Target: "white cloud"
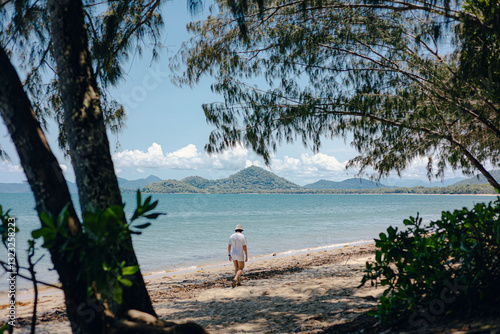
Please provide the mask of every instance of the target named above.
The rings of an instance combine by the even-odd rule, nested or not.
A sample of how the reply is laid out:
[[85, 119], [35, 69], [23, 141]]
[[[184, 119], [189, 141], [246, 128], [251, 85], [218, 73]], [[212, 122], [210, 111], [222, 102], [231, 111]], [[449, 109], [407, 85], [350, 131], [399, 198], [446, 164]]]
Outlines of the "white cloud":
[[[267, 169], [262, 160], [243, 146], [239, 146], [221, 153], [210, 155], [203, 151], [199, 151], [195, 145], [190, 144], [173, 152], [164, 152], [160, 144], [154, 142], [146, 151], [138, 150], [126, 150], [116, 153], [113, 158], [117, 169], [122, 171], [126, 168], [133, 168], [142, 174], [148, 169], [205, 170], [214, 175], [219, 171], [237, 171], [253, 165]], [[315, 154], [301, 154], [299, 158], [286, 156], [281, 159], [273, 157], [270, 170], [280, 176], [299, 183], [314, 182], [321, 178], [332, 180], [341, 180], [346, 178], [345, 166], [346, 162], [341, 163], [333, 156], [321, 153]]]
[[426, 157], [418, 157], [414, 159], [413, 159], [406, 169], [402, 172], [402, 175], [406, 178], [421, 178], [419, 179], [427, 178], [427, 172], [428, 158]]
[[249, 153], [248, 150], [240, 146], [230, 150], [217, 154], [210, 155], [204, 152], [199, 152], [195, 145], [191, 144], [170, 153], [164, 153], [161, 146], [154, 142], [145, 152], [140, 150], [126, 150], [116, 153], [113, 157], [116, 166], [120, 168], [129, 167], [135, 167], [142, 171], [146, 168], [154, 168], [177, 169], [187, 170], [206, 169], [218, 169], [235, 170], [244, 168], [249, 162], [248, 157]]
[[[136, 150], [126, 150], [116, 153], [113, 158], [117, 168], [121, 173], [127, 168], [132, 168], [142, 174], [151, 169], [199, 170], [203, 174], [212, 178], [227, 177], [227, 171], [235, 172], [253, 165], [267, 169], [262, 160], [243, 146], [239, 146], [221, 153], [210, 155], [203, 151], [198, 150], [193, 143], [172, 152], [164, 152], [160, 144], [154, 142], [146, 151]], [[299, 157], [285, 156], [281, 158], [272, 157], [270, 171], [293, 182], [300, 184], [312, 183], [320, 179], [339, 181], [354, 177], [357, 171], [355, 168], [346, 171], [347, 161], [341, 162], [334, 156], [323, 153], [312, 154], [303, 152]], [[426, 175], [427, 158], [420, 158], [413, 161], [411, 165], [404, 173], [405, 178], [418, 178], [425, 179]]]
[[[191, 144], [187, 146], [171, 153], [166, 154], [165, 159], [162, 159], [164, 166], [168, 168], [177, 169], [198, 169], [204, 165], [203, 157], [198, 151], [195, 145]], [[159, 144], [154, 143], [153, 145], [158, 145]]]
[[340, 163], [335, 157], [323, 153], [311, 154], [300, 154], [300, 158], [297, 158], [286, 156], [282, 159], [273, 158], [272, 163], [272, 171], [294, 182], [302, 184], [314, 182], [320, 179], [324, 179], [340, 181], [347, 178], [346, 169], [345, 171], [346, 162]]
[[306, 166], [316, 168], [321, 171], [343, 171], [345, 168], [345, 163], [339, 163], [335, 157], [331, 156], [322, 153], [318, 153], [311, 156], [308, 154], [302, 154], [301, 157], [302, 164]]
[[[428, 181], [427, 171], [428, 161], [429, 161], [427, 157], [418, 157], [413, 159], [406, 169], [401, 173], [404, 179], [420, 179]], [[463, 175], [460, 170], [454, 171], [450, 167], [446, 167], [444, 171], [444, 178], [463, 177]], [[433, 160], [433, 174], [435, 174], [438, 169], [437, 162]], [[487, 170], [494, 169], [494, 166], [488, 163], [483, 165]], [[432, 181], [440, 180], [433, 177]], [[474, 173], [479, 173], [479, 170]]]
[[6, 161], [2, 161], [1, 163], [0, 161], [0, 172], [13, 173], [22, 173], [23, 171], [22, 167], [20, 165], [14, 164], [10, 162]]
[[132, 150], [134, 151], [126, 150], [122, 151], [115, 154], [114, 157], [115, 164], [119, 167], [129, 167], [133, 166], [138, 167], [155, 167], [160, 166], [166, 162], [166, 158], [163, 154], [161, 146], [154, 142], [151, 147], [148, 148], [147, 153], [139, 150]]
[[[16, 164], [12, 162], [6, 161], [0, 161], [0, 172], [2, 175], [2, 182], [9, 183], [17, 183], [26, 181], [26, 177], [23, 169], [20, 164]], [[65, 164], [60, 164], [59, 166], [66, 178], [68, 172], [72, 171], [71, 167]]]

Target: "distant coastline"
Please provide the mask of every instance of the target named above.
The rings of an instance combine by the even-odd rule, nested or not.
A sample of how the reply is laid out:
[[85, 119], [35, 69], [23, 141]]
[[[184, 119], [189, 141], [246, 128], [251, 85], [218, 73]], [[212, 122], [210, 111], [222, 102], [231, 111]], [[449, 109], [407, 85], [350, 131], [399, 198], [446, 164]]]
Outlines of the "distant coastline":
[[[159, 194], [288, 194], [390, 194], [441, 195], [493, 195], [497, 194], [492, 186], [479, 176], [459, 181], [450, 185], [433, 187], [419, 185], [410, 187], [406, 186], [388, 186], [381, 183], [359, 178], [353, 178], [338, 182], [322, 180], [303, 186], [291, 182], [259, 167], [251, 166], [223, 179], [211, 180], [198, 176], [193, 176], [178, 180], [169, 179], [163, 180], [155, 176], [130, 181], [119, 177], [118, 182], [123, 193], [134, 193], [139, 190], [144, 193]], [[27, 183], [0, 183], [0, 193], [26, 193], [32, 191]], [[68, 187], [71, 193], [77, 193], [77, 185], [68, 181]], [[490, 172], [494, 178], [500, 180], [500, 170]]]
[[[315, 190], [280, 191], [253, 191], [249, 192], [239, 191], [202, 192], [162, 192], [142, 191], [142, 193], [149, 194], [175, 194], [179, 195], [184, 194], [272, 194], [295, 195], [442, 195], [470, 195], [485, 196], [498, 195], [492, 187], [489, 191], [484, 191], [483, 187], [473, 187], [464, 191], [460, 189], [454, 190], [453, 188], [444, 190], [431, 188], [427, 191], [416, 190], [411, 188], [397, 192], [393, 191], [400, 188], [392, 189], [381, 188], [380, 191], [374, 191], [354, 189], [337, 190], [335, 189], [317, 191]], [[134, 193], [139, 189], [122, 189], [122, 193]]]
[[[465, 194], [469, 195], [484, 194], [489, 195], [497, 193], [488, 183], [480, 183], [472, 177], [471, 181], [463, 180], [451, 185], [443, 187], [427, 187], [423, 186], [405, 187], [386, 186], [380, 183], [364, 179], [354, 178], [338, 182], [323, 180], [304, 186], [300, 186], [259, 167], [251, 166], [224, 179], [210, 180], [197, 176], [189, 177], [182, 180], [167, 180], [150, 183], [139, 189], [145, 193], [169, 193], [173, 194], [190, 193], [213, 194], [246, 194], [250, 193], [261, 194], [435, 194], [439, 195], [448, 194]], [[123, 189], [124, 192], [134, 192], [138, 189]], [[500, 170], [494, 176], [500, 179]]]

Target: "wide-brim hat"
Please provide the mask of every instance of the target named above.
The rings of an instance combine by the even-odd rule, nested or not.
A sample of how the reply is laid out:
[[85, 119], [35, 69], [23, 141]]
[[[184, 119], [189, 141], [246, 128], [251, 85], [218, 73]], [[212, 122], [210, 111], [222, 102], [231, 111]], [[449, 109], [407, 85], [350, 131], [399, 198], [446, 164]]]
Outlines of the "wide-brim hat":
[[242, 225], [236, 225], [235, 230], [236, 231], [243, 231], [243, 229]]

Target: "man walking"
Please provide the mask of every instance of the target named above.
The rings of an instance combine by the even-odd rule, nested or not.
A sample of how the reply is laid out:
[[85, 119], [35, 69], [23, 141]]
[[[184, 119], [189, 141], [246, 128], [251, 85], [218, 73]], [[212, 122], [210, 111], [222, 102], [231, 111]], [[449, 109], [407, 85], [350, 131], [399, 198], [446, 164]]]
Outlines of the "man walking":
[[228, 252], [229, 260], [233, 262], [235, 269], [235, 276], [232, 282], [233, 289], [236, 285], [241, 285], [240, 278], [245, 264], [248, 260], [247, 247], [247, 242], [246, 237], [242, 234], [243, 230], [242, 225], [237, 225], [235, 229], [235, 233], [230, 236], [228, 247]]

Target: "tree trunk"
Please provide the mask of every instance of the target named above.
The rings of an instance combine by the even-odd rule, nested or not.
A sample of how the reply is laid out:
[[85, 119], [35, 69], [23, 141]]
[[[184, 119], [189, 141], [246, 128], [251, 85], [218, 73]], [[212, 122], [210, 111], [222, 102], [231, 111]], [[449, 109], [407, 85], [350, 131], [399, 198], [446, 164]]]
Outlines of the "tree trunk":
[[483, 175], [489, 183], [494, 189], [500, 193], [500, 185], [486, 169], [463, 145], [453, 142], [451, 143], [456, 145], [463, 151], [465, 155], [471, 162]]
[[[65, 115], [65, 120], [72, 163], [75, 173], [79, 191], [81, 211], [86, 211], [88, 207], [103, 209], [115, 205], [122, 205], [122, 200], [111, 157], [95, 76], [93, 72], [84, 19], [83, 5], [81, 1], [48, 0], [48, 5], [54, 53], [56, 59], [62, 103]], [[156, 316], [141, 273], [139, 270], [132, 278], [133, 286], [129, 288], [124, 288], [122, 304], [113, 310], [118, 318], [122, 318], [129, 309], [136, 309]], [[129, 265], [134, 265], [138, 263], [133, 248], [131, 238], [128, 243], [124, 245], [117, 256]]]
[[[70, 194], [65, 180], [59, 165], [49, 146], [27, 96], [24, 91], [21, 82], [4, 49], [0, 46], [0, 111], [14, 143], [26, 176], [33, 192], [38, 213], [45, 212], [53, 217], [57, 217], [64, 207], [69, 204], [70, 217], [68, 227], [71, 236], [81, 232], [81, 226], [72, 204]], [[60, 250], [60, 245], [56, 244], [50, 251], [53, 264], [59, 275], [65, 296], [66, 306], [70, 322], [75, 333], [101, 333], [103, 326], [103, 317], [96, 316], [92, 310], [86, 310], [82, 307], [88, 304], [87, 282], [82, 279], [78, 279], [75, 274], [81, 268], [78, 259], [67, 259]], [[94, 321], [88, 321], [91, 315]]]

